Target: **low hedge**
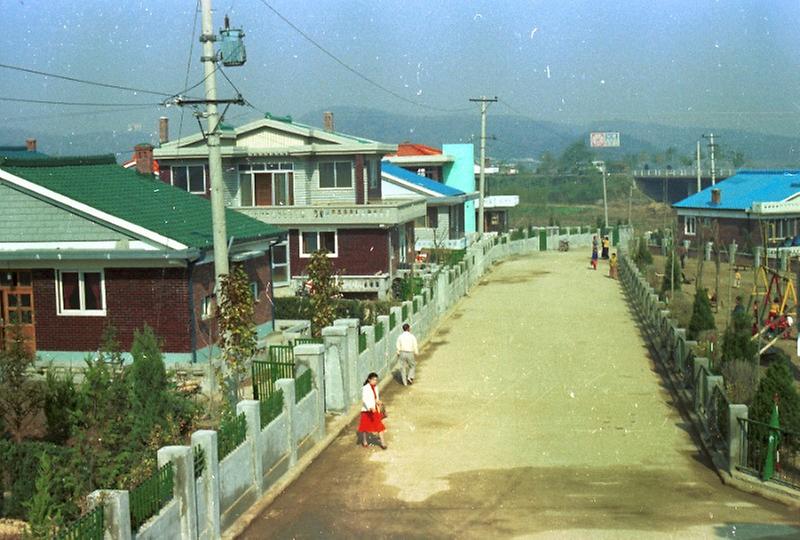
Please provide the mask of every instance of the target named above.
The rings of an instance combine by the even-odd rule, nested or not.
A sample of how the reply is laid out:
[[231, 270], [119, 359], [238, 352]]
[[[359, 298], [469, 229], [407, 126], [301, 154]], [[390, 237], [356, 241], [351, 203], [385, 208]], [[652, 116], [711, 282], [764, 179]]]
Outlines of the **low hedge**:
[[[336, 318], [354, 318], [359, 319], [361, 325], [374, 325], [378, 315], [389, 315], [390, 307], [398, 304], [386, 301], [364, 301], [345, 299], [338, 299], [336, 303]], [[311, 320], [312, 312], [310, 299], [303, 297], [284, 297], [274, 299], [275, 313], [275, 319], [296, 319]]]

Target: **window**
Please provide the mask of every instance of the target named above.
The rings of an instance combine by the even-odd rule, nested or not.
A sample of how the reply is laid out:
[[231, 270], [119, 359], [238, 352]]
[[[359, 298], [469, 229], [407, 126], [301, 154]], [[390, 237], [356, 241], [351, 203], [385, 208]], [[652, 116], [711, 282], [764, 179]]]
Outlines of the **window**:
[[268, 163], [239, 165], [240, 206], [246, 207], [259, 206], [284, 206], [293, 204], [293, 163]]
[[174, 166], [170, 167], [170, 172], [171, 184], [175, 187], [188, 191], [192, 193], [202, 194], [206, 193], [206, 178], [205, 167], [202, 165], [191, 165], [189, 166]]
[[272, 280], [274, 285], [285, 285], [289, 283], [290, 277], [288, 251], [288, 242], [284, 242], [272, 246], [271, 258], [272, 268]]
[[430, 228], [438, 228], [438, 211], [439, 213], [438, 207], [428, 207], [427, 210], [427, 226]]
[[365, 172], [367, 180], [368, 189], [377, 189], [380, 179], [380, 175], [376, 173], [375, 169], [376, 163], [374, 160], [365, 160]]
[[102, 271], [58, 271], [57, 276], [57, 290], [58, 300], [57, 309], [59, 315], [98, 315], [102, 316], [106, 315], [104, 277]]
[[201, 308], [201, 318], [204, 320], [210, 319], [215, 317], [216, 308], [215, 304], [215, 300], [213, 295], [209, 295], [204, 297], [202, 301]]
[[256, 304], [259, 300], [259, 285], [257, 281], [255, 281], [250, 283], [250, 288], [253, 299]]
[[319, 188], [349, 188], [353, 186], [352, 163], [348, 161], [337, 161], [335, 162], [323, 162], [319, 164]]
[[301, 233], [300, 257], [309, 257], [315, 252], [321, 250], [327, 251], [329, 257], [335, 257], [339, 254], [337, 250], [338, 246], [337, 235], [336, 231], [305, 231]]
[[688, 236], [692, 236], [696, 234], [697, 217], [693, 216], [684, 216], [684, 233]]

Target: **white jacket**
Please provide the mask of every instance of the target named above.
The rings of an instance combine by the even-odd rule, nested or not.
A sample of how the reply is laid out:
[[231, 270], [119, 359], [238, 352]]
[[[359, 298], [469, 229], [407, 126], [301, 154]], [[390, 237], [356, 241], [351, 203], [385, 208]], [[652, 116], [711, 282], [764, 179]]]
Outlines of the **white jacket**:
[[379, 389], [377, 385], [375, 388], [375, 396], [372, 391], [371, 386], [368, 382], [362, 388], [362, 411], [366, 412], [372, 410], [376, 410], [376, 398], [379, 399]]

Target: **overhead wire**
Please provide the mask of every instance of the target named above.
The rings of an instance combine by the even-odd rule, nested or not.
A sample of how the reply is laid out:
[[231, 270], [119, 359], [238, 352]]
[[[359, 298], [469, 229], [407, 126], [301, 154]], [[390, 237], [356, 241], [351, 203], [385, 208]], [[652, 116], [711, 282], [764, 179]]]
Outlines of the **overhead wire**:
[[437, 107], [425, 104], [406, 97], [385, 86], [364, 74], [348, 64], [339, 57], [330, 51], [296, 25], [271, 5], [265, 0], [259, 0], [263, 5], [315, 47], [342, 67], [364, 81], [403, 102], [425, 109], [442, 112], [462, 112], [472, 109], [468, 107], [454, 109]]
[[[184, 81], [184, 87], [187, 87], [191, 68], [191, 63], [193, 58], [195, 41], [200, 4], [200, 0], [196, 0], [195, 11], [189, 52], [186, 69], [186, 73]], [[178, 133], [178, 139], [182, 139], [182, 132], [185, 110], [182, 106], [181, 108]], [[206, 81], [204, 77], [203, 82]]]
[[127, 106], [123, 108], [115, 109], [92, 109], [81, 111], [76, 111], [57, 113], [8, 117], [2, 119], [7, 122], [20, 121], [26, 121], [44, 119], [59, 117], [65, 117], [82, 116], [100, 114], [107, 114], [121, 112], [138, 111], [136, 110], [152, 109], [152, 105], [144, 105], [140, 106]]
[[140, 106], [157, 107], [165, 106], [163, 102], [147, 104], [148, 103], [134, 103], [130, 104], [120, 103], [107, 103], [85, 102], [77, 102], [53, 100], [46, 100], [0, 96], [0, 101], [27, 103], [56, 105], [73, 106], [111, 107], [136, 107]]

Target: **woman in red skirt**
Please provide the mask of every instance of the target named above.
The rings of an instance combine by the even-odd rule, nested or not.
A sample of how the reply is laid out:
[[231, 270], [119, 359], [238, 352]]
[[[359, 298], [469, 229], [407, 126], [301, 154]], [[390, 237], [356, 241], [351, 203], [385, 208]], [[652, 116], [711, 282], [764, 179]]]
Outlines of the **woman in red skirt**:
[[362, 410], [358, 430], [359, 438], [363, 447], [368, 447], [368, 433], [375, 433], [379, 436], [381, 449], [387, 449], [384, 438], [385, 427], [382, 421], [382, 403], [379, 398], [378, 381], [378, 374], [373, 372], [369, 374], [362, 389]]

